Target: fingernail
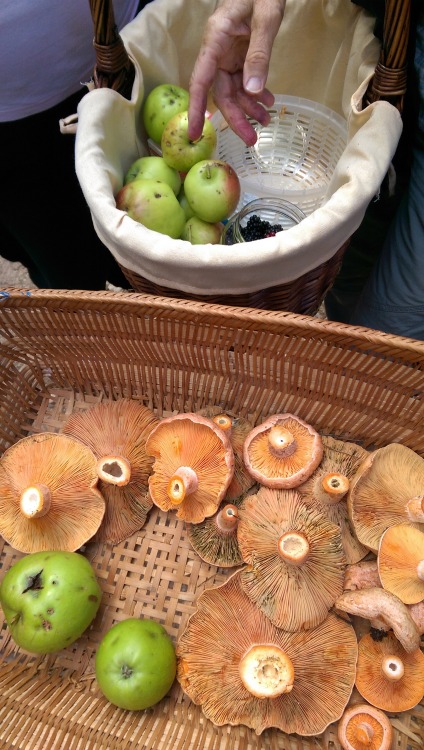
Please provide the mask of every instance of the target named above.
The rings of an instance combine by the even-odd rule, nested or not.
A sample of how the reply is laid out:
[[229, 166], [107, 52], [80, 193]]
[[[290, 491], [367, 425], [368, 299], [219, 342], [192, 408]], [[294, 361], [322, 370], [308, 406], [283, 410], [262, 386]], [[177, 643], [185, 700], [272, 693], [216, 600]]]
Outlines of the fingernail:
[[253, 93], [258, 93], [262, 91], [263, 86], [262, 81], [260, 78], [256, 77], [251, 77], [253, 78], [249, 78], [246, 84], [245, 88], [248, 92]]

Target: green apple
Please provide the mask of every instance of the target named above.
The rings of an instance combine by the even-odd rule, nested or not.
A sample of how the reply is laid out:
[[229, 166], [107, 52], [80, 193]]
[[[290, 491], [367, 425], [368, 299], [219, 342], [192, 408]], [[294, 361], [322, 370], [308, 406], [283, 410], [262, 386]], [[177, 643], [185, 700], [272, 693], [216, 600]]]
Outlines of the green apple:
[[72, 644], [88, 627], [97, 613], [101, 600], [102, 592], [92, 567], [86, 558], [80, 553], [60, 551], [44, 551], [29, 554], [20, 559], [5, 573], [0, 586], [0, 603], [13, 639], [17, 645], [29, 652], [45, 654], [56, 652]]
[[171, 187], [166, 183], [156, 180], [145, 178], [139, 178], [123, 186], [116, 196], [116, 205], [118, 209], [126, 211], [132, 219], [142, 224], [149, 229], [169, 236], [175, 239], [180, 237], [186, 221], [184, 211]]
[[196, 163], [186, 175], [184, 183], [184, 191], [188, 202], [195, 215], [207, 222], [216, 223], [228, 218], [236, 208], [240, 199], [241, 190], [239, 178], [231, 165], [224, 161], [207, 159]]
[[188, 241], [192, 244], [205, 244], [210, 243], [219, 245], [223, 228], [223, 223], [212, 223], [204, 221], [196, 216], [192, 216], [186, 223], [182, 232], [181, 239]]
[[185, 214], [186, 220], [190, 219], [194, 214], [194, 213], [189, 204], [185, 195], [184, 188], [183, 184], [177, 196], [179, 202], [183, 209]]
[[143, 107], [142, 114], [144, 124], [147, 134], [155, 143], [160, 144], [164, 127], [171, 117], [179, 112], [188, 110], [189, 92], [182, 87], [167, 83], [159, 85], [152, 89], [146, 98]]
[[175, 115], [170, 119], [165, 127], [162, 135], [161, 144], [162, 155], [167, 164], [180, 172], [184, 173], [188, 172], [193, 165], [202, 160], [209, 159], [212, 155], [216, 145], [217, 139], [215, 127], [209, 119], [205, 117], [205, 120], [202, 134], [198, 140], [194, 141], [190, 140], [188, 134], [188, 112], [184, 111]]
[[146, 156], [141, 157], [134, 161], [125, 175], [124, 184], [140, 178], [146, 178], [163, 181], [170, 186], [177, 196], [181, 187], [181, 178], [178, 171], [169, 166], [161, 156]]

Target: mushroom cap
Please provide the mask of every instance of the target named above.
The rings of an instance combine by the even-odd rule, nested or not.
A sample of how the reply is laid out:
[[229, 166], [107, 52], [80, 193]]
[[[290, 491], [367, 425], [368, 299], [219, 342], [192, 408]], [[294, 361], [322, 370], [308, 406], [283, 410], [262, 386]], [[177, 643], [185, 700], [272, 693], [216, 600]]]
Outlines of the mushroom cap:
[[[96, 534], [105, 514], [105, 501], [96, 486], [98, 479], [95, 456], [89, 448], [73, 438], [60, 434], [45, 432], [23, 438], [7, 449], [0, 460], [0, 534], [13, 548], [25, 553], [53, 550], [76, 551]], [[30, 518], [21, 513], [21, 494], [30, 487], [41, 487], [49, 497], [48, 511]]]
[[106, 504], [105, 516], [96, 536], [96, 541], [117, 544], [141, 529], [153, 504], [148, 491], [148, 480], [154, 462], [146, 452], [146, 439], [159, 420], [151, 410], [135, 400], [122, 398], [115, 401], [105, 401], [89, 408], [85, 411], [75, 412], [69, 417], [64, 426], [63, 432], [74, 437], [89, 447], [103, 466], [113, 474], [113, 466], [119, 471], [118, 462], [130, 471], [124, 482], [112, 483], [101, 478], [98, 485]]
[[338, 738], [343, 750], [365, 750], [390, 750], [393, 738], [393, 727], [387, 715], [383, 711], [365, 703], [358, 703], [347, 708], [345, 712], [339, 721], [338, 726]]
[[[248, 596], [275, 625], [288, 631], [305, 630], [315, 627], [327, 617], [328, 612], [342, 592], [346, 560], [343, 553], [340, 529], [329, 521], [325, 513], [310, 500], [304, 498], [295, 490], [279, 490], [261, 487], [257, 494], [246, 498], [240, 511], [240, 519], [238, 527], [238, 541], [243, 560], [247, 564], [240, 572], [241, 585]], [[308, 547], [309, 552], [304, 562], [300, 561], [295, 565], [278, 550], [281, 538], [295, 552], [297, 543], [300, 557], [303, 558], [302, 547]], [[292, 537], [288, 540], [287, 533]]]
[[408, 503], [415, 498], [422, 497], [424, 484], [424, 459], [408, 447], [396, 443], [392, 443], [369, 454], [359, 467], [353, 479], [348, 495], [348, 506], [349, 516], [359, 542], [377, 553], [380, 538], [386, 529], [399, 523], [409, 522], [424, 531], [424, 523], [412, 521], [408, 513]]
[[380, 541], [377, 560], [379, 576], [383, 588], [394, 594], [405, 604], [417, 604], [424, 599], [424, 533], [409, 524], [400, 524], [388, 528], [383, 534]]
[[351, 481], [361, 463], [368, 456], [368, 452], [363, 448], [355, 443], [344, 441], [328, 436], [322, 436], [323, 452], [323, 457], [321, 462], [310, 477], [298, 487], [299, 492], [308, 496], [312, 496], [326, 512], [330, 521], [339, 526], [341, 530], [343, 547], [348, 564], [357, 563], [367, 555], [369, 549], [361, 544], [357, 538], [350, 521], [347, 506], [347, 496], [342, 497], [338, 502], [333, 503], [326, 502], [324, 497], [318, 490], [323, 479], [330, 473], [336, 473], [350, 481]]
[[210, 564], [225, 568], [235, 567], [243, 562], [239, 548], [237, 534], [237, 530], [239, 519], [239, 510], [243, 503], [243, 498], [239, 497], [230, 504], [226, 499], [222, 501], [216, 513], [197, 524], [186, 524], [187, 535], [191, 545], [201, 559]]
[[[381, 640], [375, 641], [370, 634], [364, 635], [359, 641], [358, 661], [356, 676], [356, 687], [365, 700], [380, 709], [392, 713], [402, 712], [413, 708], [421, 701], [424, 695], [424, 655], [419, 648], [412, 652], [407, 653], [391, 631]], [[387, 676], [392, 669], [394, 674], [398, 671], [398, 665], [402, 665], [403, 670], [399, 670], [399, 679], [395, 680]]]
[[[289, 633], [274, 626], [246, 595], [241, 586], [239, 572], [235, 572], [223, 585], [205, 591], [198, 597], [197, 606], [177, 644], [177, 676], [182, 688], [195, 704], [201, 705], [205, 716], [216, 725], [246, 725], [259, 734], [269, 727], [276, 727], [282, 731], [306, 736], [320, 734], [331, 723], [339, 718], [346, 706], [352, 691], [357, 657], [357, 640], [352, 626], [331, 614], [316, 629], [305, 632]], [[258, 698], [245, 686], [240, 673], [240, 663], [253, 647], [264, 645], [273, 647], [287, 655], [293, 666], [294, 678], [292, 690], [273, 697]]]
[[[273, 415], [252, 430], [247, 436], [244, 443], [243, 453], [245, 466], [254, 479], [264, 485], [275, 488], [294, 488], [306, 480], [320, 463], [323, 454], [322, 439], [318, 432], [310, 425], [295, 415], [283, 413]], [[287, 431], [287, 440], [291, 443], [286, 446], [286, 440], [280, 439], [278, 435], [279, 431]]]
[[199, 523], [215, 513], [220, 503], [224, 498], [233, 475], [234, 467], [234, 454], [228, 435], [208, 418], [194, 413], [182, 413], [162, 420], [151, 432], [146, 444], [147, 453], [154, 458], [153, 472], [149, 478], [149, 488], [153, 503], [165, 511], [175, 510], [175, 506], [168, 496], [167, 491], [171, 479], [180, 467], [188, 468], [196, 474], [198, 484], [197, 489], [186, 495], [178, 507], [177, 516], [189, 523]]

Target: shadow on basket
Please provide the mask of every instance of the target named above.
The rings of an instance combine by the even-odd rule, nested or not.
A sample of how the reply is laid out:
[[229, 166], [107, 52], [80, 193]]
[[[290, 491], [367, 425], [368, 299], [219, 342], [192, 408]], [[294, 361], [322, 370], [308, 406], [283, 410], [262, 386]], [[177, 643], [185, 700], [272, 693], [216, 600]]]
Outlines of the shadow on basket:
[[[387, 34], [382, 50], [373, 32], [374, 18], [354, 4], [339, 0], [323, 6], [319, 0], [304, 2], [288, 0], [284, 20], [274, 44], [268, 86], [277, 95], [269, 126], [258, 130], [257, 144], [249, 150], [222, 120], [219, 111], [212, 115], [217, 141], [214, 157], [229, 162], [240, 180], [241, 196], [237, 211], [254, 198], [273, 197], [291, 202], [306, 214], [301, 223], [266, 238], [239, 242], [230, 250], [223, 244], [197, 244], [165, 235], [167, 220], [163, 218], [164, 232], [152, 231], [116, 207], [115, 197], [123, 185], [126, 173], [137, 158], [151, 154], [141, 112], [147, 96], [158, 84], [171, 83], [187, 88], [200, 43], [200, 34], [216, 5], [214, 0], [193, 4], [185, 0], [154, 0], [125, 28], [115, 42], [123, 44], [135, 79], [128, 99], [104, 85], [86, 95], [79, 106], [76, 146], [76, 170], [99, 237], [114, 256], [135, 291], [237, 306], [315, 314], [334, 280], [351, 236], [360, 224], [370, 201], [377, 195], [399, 141], [402, 125], [400, 113], [405, 85], [392, 76], [382, 83], [382, 70], [390, 74], [390, 53], [399, 46], [396, 63], [401, 71], [406, 60], [405, 43], [408, 33], [408, 3], [392, 0], [386, 4], [386, 31], [395, 23], [393, 13], [400, 4], [404, 20], [401, 34]], [[100, 7], [92, 1], [93, 19], [98, 22]]]

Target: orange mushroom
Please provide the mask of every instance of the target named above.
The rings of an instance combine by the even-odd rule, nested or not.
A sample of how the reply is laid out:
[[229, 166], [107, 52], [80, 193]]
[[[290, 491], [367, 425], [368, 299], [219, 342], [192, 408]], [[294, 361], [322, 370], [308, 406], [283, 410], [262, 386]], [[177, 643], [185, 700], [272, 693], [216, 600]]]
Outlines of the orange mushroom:
[[240, 572], [241, 585], [249, 597], [275, 625], [289, 631], [305, 630], [315, 627], [327, 617], [328, 612], [343, 589], [345, 562], [339, 527], [331, 523], [324, 512], [312, 501], [302, 497], [294, 490], [279, 490], [261, 487], [256, 496], [246, 498], [241, 509], [238, 530], [238, 541], [243, 560], [247, 564]]
[[348, 565], [356, 563], [366, 556], [368, 548], [361, 544], [358, 540], [350, 522], [347, 506], [347, 494], [349, 490], [351, 480], [360, 464], [369, 455], [367, 451], [355, 443], [339, 440], [329, 436], [322, 436], [323, 452], [323, 458], [319, 465], [308, 479], [298, 487], [300, 493], [313, 497], [327, 514], [330, 521], [338, 525], [341, 530], [343, 547]]
[[239, 571], [222, 585], [205, 591], [198, 597], [197, 606], [177, 644], [177, 677], [182, 688], [194, 703], [202, 706], [203, 714], [216, 725], [247, 725], [259, 735], [268, 727], [276, 727], [284, 732], [302, 735], [317, 735], [340, 717], [346, 706], [352, 691], [357, 657], [357, 639], [352, 626], [331, 614], [315, 629], [300, 633], [289, 633], [274, 626], [246, 595], [241, 586]]
[[0, 461], [0, 534], [15, 549], [25, 553], [52, 550], [76, 551], [94, 536], [100, 525], [105, 513], [105, 502], [97, 487], [96, 459], [91, 450], [73, 438], [59, 434], [45, 432], [21, 439], [5, 451]]
[[388, 750], [392, 747], [393, 733], [393, 727], [387, 715], [379, 709], [364, 703], [359, 703], [347, 708], [338, 724], [338, 739], [343, 750]]
[[148, 493], [148, 478], [152, 468], [153, 462], [146, 452], [145, 446], [147, 437], [159, 420], [150, 409], [133, 399], [119, 399], [115, 401], [106, 401], [93, 406], [85, 411], [75, 412], [69, 417], [64, 426], [63, 432], [74, 437], [89, 447], [97, 458], [97, 468], [99, 479], [99, 488], [105, 500], [106, 506], [105, 516], [96, 536], [96, 541], [117, 544], [141, 529], [153, 504]]
[[418, 529], [408, 524], [400, 524], [388, 528], [381, 537], [377, 558], [379, 575], [383, 588], [394, 594], [403, 602], [407, 604], [416, 604], [424, 599], [424, 533]]
[[303, 482], [309, 477], [319, 464], [323, 455], [322, 439], [318, 432], [311, 426], [298, 417], [291, 414], [277, 414], [270, 417], [251, 431], [247, 436], [244, 443], [243, 454], [246, 467], [249, 472], [256, 481], [266, 486], [276, 488], [294, 488]]
[[413, 708], [421, 701], [424, 695], [424, 655], [419, 648], [409, 653], [402, 646], [393, 633], [389, 632], [382, 640], [374, 640], [370, 634], [364, 635], [359, 641], [358, 661], [356, 675], [356, 687], [365, 700], [378, 708], [391, 713], [403, 712]]
[[187, 533], [191, 546], [204, 561], [210, 564], [225, 568], [235, 567], [243, 562], [239, 548], [237, 536], [237, 529], [239, 521], [239, 511], [244, 499], [240, 497], [229, 504], [226, 499], [222, 501], [216, 513], [212, 516], [204, 519], [201, 523], [193, 524], [187, 524]]
[[424, 459], [408, 447], [396, 443], [392, 443], [369, 454], [365, 461], [361, 463], [352, 481], [348, 496], [348, 506], [349, 516], [357, 537], [361, 543], [376, 553], [381, 536], [387, 528], [402, 523], [409, 522], [424, 531]]
[[210, 419], [194, 413], [185, 413], [164, 419], [153, 429], [146, 443], [147, 453], [154, 458], [153, 472], [149, 478], [150, 493], [153, 503], [165, 511], [177, 510], [177, 516], [189, 523], [200, 523], [207, 517], [213, 515], [224, 498], [234, 473], [234, 454], [228, 435]]

